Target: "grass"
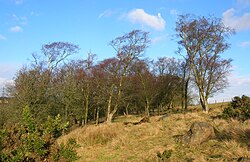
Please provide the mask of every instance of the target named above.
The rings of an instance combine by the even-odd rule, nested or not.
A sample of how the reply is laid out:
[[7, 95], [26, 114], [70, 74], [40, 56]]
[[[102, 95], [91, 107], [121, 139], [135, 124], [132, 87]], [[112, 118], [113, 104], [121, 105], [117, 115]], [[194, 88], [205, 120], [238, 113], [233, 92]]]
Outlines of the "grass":
[[[163, 120], [159, 121], [157, 120], [162, 116], [154, 116], [150, 118], [150, 123], [145, 123], [138, 125], [124, 125], [123, 122], [127, 121], [132, 122], [139, 121], [142, 117], [130, 116], [125, 117], [123, 116], [117, 118], [114, 123], [108, 125], [106, 124], [101, 124], [97, 126], [92, 125], [81, 128], [78, 128], [59, 139], [59, 142], [63, 142], [70, 138], [74, 138], [82, 146], [77, 150], [80, 157], [79, 162], [84, 161], [98, 162], [102, 161], [104, 162], [131, 161], [140, 162], [142, 161], [155, 162], [159, 161], [159, 155], [163, 155], [164, 152], [171, 151], [166, 161], [213, 161], [232, 161], [242, 157], [250, 158], [250, 122], [248, 121], [243, 123], [235, 120], [226, 120], [213, 117], [222, 112], [225, 104], [211, 105], [211, 113], [207, 114], [200, 112], [200, 109], [196, 107], [192, 107], [190, 112], [183, 114], [173, 114]], [[214, 139], [197, 146], [183, 146], [175, 141], [174, 136], [184, 134], [190, 127], [194, 121], [203, 121], [208, 122], [216, 128], [218, 137]]]

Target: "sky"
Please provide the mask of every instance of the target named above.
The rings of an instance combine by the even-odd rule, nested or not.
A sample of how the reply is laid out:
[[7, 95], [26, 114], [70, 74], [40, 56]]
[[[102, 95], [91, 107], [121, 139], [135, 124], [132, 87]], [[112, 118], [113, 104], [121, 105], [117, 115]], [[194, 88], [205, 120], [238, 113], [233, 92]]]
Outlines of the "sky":
[[39, 52], [43, 44], [59, 41], [68, 42], [78, 45], [81, 49], [79, 53], [75, 58], [86, 58], [89, 51], [98, 55], [98, 61], [115, 56], [115, 51], [108, 45], [111, 40], [135, 29], [139, 29], [150, 33], [151, 44], [144, 56], [154, 59], [161, 57], [180, 57], [175, 53], [178, 47], [174, 35], [176, 34], [174, 30], [178, 15], [190, 13], [199, 16], [207, 16], [212, 15], [216, 17], [221, 18], [224, 24], [236, 30], [236, 34], [229, 38], [228, 41], [232, 47], [222, 54], [222, 58], [232, 58], [232, 72], [229, 77], [230, 86], [222, 93], [217, 94], [208, 100], [211, 102], [228, 101], [235, 96], [250, 95], [250, 9], [250, 0], [164, 0], [64, 0], [0, 0], [0, 88], [7, 84], [12, 83], [16, 73], [23, 65], [28, 64], [33, 52]]

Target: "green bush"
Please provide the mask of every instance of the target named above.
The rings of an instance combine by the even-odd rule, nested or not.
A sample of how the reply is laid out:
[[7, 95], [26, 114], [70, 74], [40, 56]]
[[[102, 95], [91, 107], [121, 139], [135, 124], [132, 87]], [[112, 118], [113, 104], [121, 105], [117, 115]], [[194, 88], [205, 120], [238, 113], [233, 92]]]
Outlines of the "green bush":
[[237, 97], [239, 96], [234, 97], [230, 104], [227, 108], [224, 109], [223, 113], [223, 117], [226, 118], [233, 118], [241, 120], [245, 120], [250, 119], [250, 97], [244, 95], [241, 97]]
[[77, 160], [79, 158], [76, 153], [75, 148], [79, 147], [79, 146], [76, 142], [76, 140], [71, 138], [67, 141], [66, 145], [62, 144], [58, 152], [54, 157], [53, 159], [56, 161], [58, 161], [62, 159], [63, 157], [64, 161], [66, 161], [71, 162]]
[[24, 161], [74, 161], [78, 159], [78, 157], [75, 149], [77, 146], [76, 142], [72, 139], [65, 144], [58, 145], [55, 139], [62, 135], [63, 131], [67, 128], [68, 124], [66, 123], [62, 123], [59, 115], [54, 118], [49, 117], [47, 121], [43, 124], [39, 125], [35, 123], [31, 115], [29, 108], [25, 107], [23, 110], [23, 119], [22, 123], [6, 127], [0, 131], [0, 161], [16, 161], [14, 162]]
[[163, 161], [163, 162], [170, 158], [172, 154], [172, 150], [165, 150], [163, 153], [157, 152], [158, 161]]

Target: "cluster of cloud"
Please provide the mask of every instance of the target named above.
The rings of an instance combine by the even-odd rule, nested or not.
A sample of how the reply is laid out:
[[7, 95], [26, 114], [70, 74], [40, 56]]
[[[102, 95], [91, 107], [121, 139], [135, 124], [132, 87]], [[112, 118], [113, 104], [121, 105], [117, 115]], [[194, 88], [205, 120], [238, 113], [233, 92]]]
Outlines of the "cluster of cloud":
[[218, 94], [211, 98], [209, 100], [210, 103], [219, 102], [227, 101], [231, 101], [232, 98], [236, 96], [240, 96], [245, 95], [250, 96], [250, 91], [249, 93], [250, 85], [250, 76], [240, 76], [235, 74], [231, 74], [228, 78], [230, 83], [229, 87], [224, 90], [223, 93]]
[[239, 46], [244, 48], [245, 47], [250, 47], [250, 41], [244, 41], [246, 42], [241, 42], [239, 45]]
[[23, 4], [25, 0], [13, 0], [13, 2], [17, 5]]
[[157, 14], [159, 15], [152, 15], [147, 13], [142, 9], [136, 9], [131, 11], [127, 14], [127, 16], [128, 20], [133, 23], [137, 23], [138, 24], [147, 26], [154, 29], [155, 30], [161, 31], [165, 29], [166, 21], [162, 18], [160, 13]]
[[[13, 26], [9, 27], [9, 31], [13, 33], [23, 32], [23, 30], [22, 26], [25, 26], [27, 24], [27, 20], [28, 20], [26, 16], [17, 16], [16, 14], [12, 14], [11, 16], [12, 24], [14, 24]], [[19, 5], [23, 4], [25, 0], [12, 0], [13, 3], [17, 5]], [[3, 35], [0, 32], [0, 41], [7, 40], [7, 38]]]
[[[6, 78], [0, 78], [0, 88], [2, 88], [8, 86], [8, 85], [13, 85], [14, 84], [14, 80], [6, 79]], [[1, 90], [1, 89], [0, 89]], [[0, 92], [1, 92], [1, 91]]]
[[250, 6], [250, 0], [237, 0], [237, 2], [240, 6], [244, 6], [245, 7]]
[[22, 32], [24, 30], [19, 26], [14, 26], [10, 28], [10, 31], [15, 33], [18, 32]]
[[[145, 12], [144, 9], [135, 9], [130, 11], [125, 14], [122, 14], [120, 17], [120, 19], [127, 20], [131, 22], [131, 23], [138, 24], [142, 25], [143, 27], [146, 26], [153, 29], [154, 30], [160, 31], [164, 30], [166, 25], [166, 21], [162, 18], [160, 13], [156, 14], [158, 15], [153, 15]], [[105, 10], [104, 12], [100, 13], [98, 17], [99, 19], [105, 17], [110, 17], [118, 13], [118, 11], [116, 10]]]
[[151, 41], [154, 45], [155, 44], [164, 40], [168, 39], [169, 37], [169, 35], [167, 34], [159, 36], [153, 38]]
[[232, 9], [229, 9], [223, 13], [223, 19], [222, 17], [223, 22], [225, 25], [235, 29], [237, 31], [241, 31], [250, 29], [250, 13], [246, 13], [241, 16], [237, 16], [235, 15], [236, 11], [234, 8], [230, 8]]
[[[250, 0], [237, 0], [236, 2], [238, 5], [237, 9], [233, 8], [231, 8], [225, 11], [222, 15], [222, 20], [225, 25], [234, 29], [238, 32], [243, 31], [249, 30], [250, 28], [250, 12], [246, 12], [240, 15], [238, 14], [243, 13], [241, 12], [245, 10], [243, 9], [250, 6]], [[250, 41], [246, 41], [239, 43], [239, 45], [238, 46], [242, 48], [250, 46]]]
[[237, 3], [239, 7], [237, 9], [233, 8], [231, 8], [227, 10], [222, 14], [222, 18], [223, 22], [225, 25], [235, 29], [237, 31], [242, 31], [250, 29], [250, 12], [243, 13], [242, 15], [238, 16], [239, 13], [241, 13], [243, 8], [248, 7], [250, 6], [250, 0], [237, 0], [236, 3]]
[[116, 12], [117, 11], [110, 10], [106, 10], [100, 14], [99, 15], [98, 17], [99, 19], [105, 17], [109, 17], [115, 14]]
[[170, 12], [171, 15], [177, 16], [181, 13], [179, 11], [175, 9], [171, 9]]
[[24, 29], [20, 26], [23, 26], [27, 24], [27, 17], [25, 16], [18, 16], [14, 14], [13, 13], [12, 18], [13, 20], [16, 25], [9, 28], [11, 29], [8, 29], [12, 32], [16, 33], [18, 32], [22, 32], [23, 30]]
[[8, 39], [4, 36], [0, 34], [0, 40], [5, 40]]
[[0, 91], [1, 93], [1, 88], [6, 86], [9, 85], [13, 85], [14, 81], [13, 80], [13, 75], [14, 77], [18, 69], [20, 69], [22, 65], [20, 64], [5, 63], [1, 63], [0, 66]]

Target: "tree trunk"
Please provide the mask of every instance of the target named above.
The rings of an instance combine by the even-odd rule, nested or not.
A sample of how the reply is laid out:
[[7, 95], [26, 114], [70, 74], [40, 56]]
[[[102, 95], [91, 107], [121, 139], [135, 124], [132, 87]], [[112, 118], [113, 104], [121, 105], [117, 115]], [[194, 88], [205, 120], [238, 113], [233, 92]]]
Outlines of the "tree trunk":
[[129, 115], [128, 106], [129, 108], [129, 103], [128, 103], [125, 110], [126, 111], [126, 115]]
[[185, 108], [184, 106], [185, 112], [187, 110], [188, 106], [188, 86], [190, 78], [191, 77], [188, 77], [185, 83], [185, 91], [184, 98], [184, 102]]
[[111, 111], [111, 105], [112, 97], [113, 93], [112, 93], [114, 85], [112, 85], [111, 90], [110, 96], [108, 104], [108, 110], [107, 119], [107, 123], [111, 123], [112, 121], [113, 115], [117, 112], [119, 103], [120, 103], [121, 95], [121, 89], [123, 81], [123, 77], [124, 77], [126, 71], [126, 67], [125, 66], [123, 74], [119, 82], [118, 94], [117, 95], [117, 100], [112, 111], [113, 112], [109, 112]]
[[100, 107], [98, 105], [96, 115], [96, 125], [100, 124], [99, 123], [99, 111]]
[[112, 102], [112, 90], [114, 85], [112, 85], [110, 90], [108, 102], [107, 113], [107, 122], [111, 122], [112, 118], [110, 119], [111, 108]]
[[108, 115], [107, 113], [107, 119], [106, 121], [109, 125], [112, 121], [114, 113], [113, 115], [113, 113], [109, 113]]
[[149, 111], [149, 101], [148, 97], [146, 97], [146, 101], [145, 110], [145, 114], [148, 116], [150, 116]]
[[206, 99], [204, 98], [206, 97], [201, 96], [200, 99], [201, 104], [203, 112], [208, 113], [209, 109], [208, 103]]
[[85, 111], [84, 124], [86, 125], [88, 121], [88, 115], [89, 103], [89, 99], [88, 94], [85, 98]]

